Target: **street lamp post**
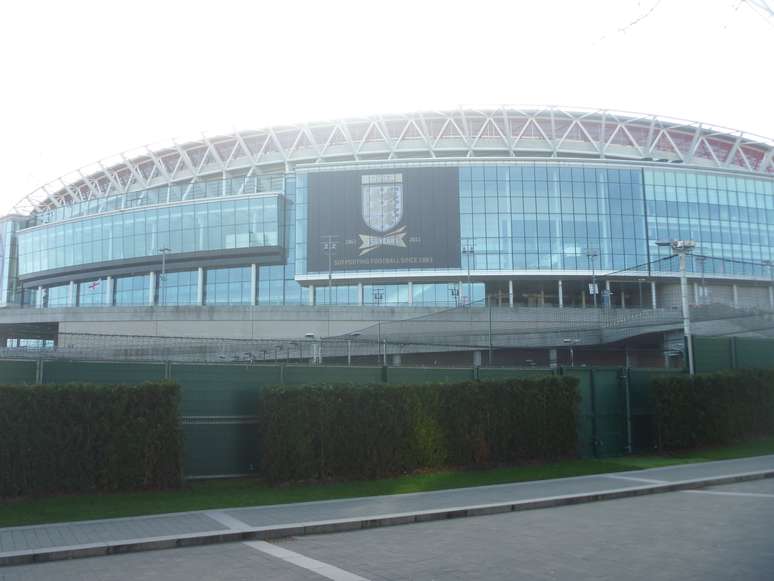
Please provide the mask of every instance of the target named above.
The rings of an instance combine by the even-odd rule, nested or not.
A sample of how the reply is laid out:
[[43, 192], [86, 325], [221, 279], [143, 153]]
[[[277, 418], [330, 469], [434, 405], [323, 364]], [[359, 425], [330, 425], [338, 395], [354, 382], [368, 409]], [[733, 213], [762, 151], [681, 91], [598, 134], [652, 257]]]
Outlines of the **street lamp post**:
[[563, 342], [568, 345], [569, 349], [570, 361], [570, 367], [574, 367], [574, 346], [580, 342], [580, 338], [563, 338]]
[[694, 366], [693, 349], [691, 336], [690, 317], [688, 302], [687, 277], [686, 270], [687, 255], [693, 251], [696, 246], [696, 242], [692, 240], [672, 240], [670, 241], [656, 241], [657, 246], [667, 246], [671, 248], [673, 253], [679, 257], [679, 261], [681, 288], [681, 299], [683, 326], [688, 362], [688, 368], [690, 376], [694, 375]]
[[596, 249], [587, 249], [586, 252], [587, 260], [591, 262], [592, 276], [592, 285], [591, 285], [593, 297], [593, 301], [594, 307], [597, 307], [597, 289], [595, 271], [595, 260], [599, 255], [599, 251]]
[[469, 306], [472, 306], [472, 296], [471, 273], [471, 263], [473, 256], [475, 252], [474, 244], [470, 242], [463, 245], [462, 250], [462, 254], [466, 256], [467, 262], [467, 272], [468, 294], [468, 298]]
[[333, 303], [332, 288], [332, 257], [337, 246], [336, 235], [327, 235], [322, 237], [322, 248], [328, 257], [328, 302], [327, 333], [328, 337], [330, 337], [330, 308]]
[[171, 248], [165, 247], [158, 250], [162, 254], [162, 268], [160, 278], [160, 285], [163, 290], [162, 297], [162, 302], [166, 305], [166, 287], [165, 283], [166, 277], [165, 267], [166, 263], [166, 257], [167, 253], [171, 252]]

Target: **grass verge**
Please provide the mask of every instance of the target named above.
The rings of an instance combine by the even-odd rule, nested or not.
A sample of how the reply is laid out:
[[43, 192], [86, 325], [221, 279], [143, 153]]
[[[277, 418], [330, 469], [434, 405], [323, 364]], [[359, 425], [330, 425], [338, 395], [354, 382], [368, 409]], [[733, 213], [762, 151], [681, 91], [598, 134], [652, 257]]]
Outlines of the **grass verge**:
[[257, 479], [249, 478], [191, 481], [183, 490], [59, 496], [0, 501], [0, 527], [157, 514], [184, 511], [253, 506], [429, 491], [637, 470], [689, 463], [749, 457], [774, 453], [774, 437], [741, 444], [660, 456], [644, 455], [599, 459], [569, 460], [555, 463], [479, 470], [450, 470], [408, 475], [383, 480], [302, 484], [277, 487], [271, 487]]

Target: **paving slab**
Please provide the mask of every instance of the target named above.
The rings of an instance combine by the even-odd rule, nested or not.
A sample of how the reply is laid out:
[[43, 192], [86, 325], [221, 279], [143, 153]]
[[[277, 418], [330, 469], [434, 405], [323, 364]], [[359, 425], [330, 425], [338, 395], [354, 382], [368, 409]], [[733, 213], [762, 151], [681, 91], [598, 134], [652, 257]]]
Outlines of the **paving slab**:
[[79, 522], [4, 528], [0, 528], [0, 553], [18, 551], [90, 544], [131, 539], [162, 537], [183, 534], [227, 530], [227, 527], [201, 512], [182, 513], [158, 516], [136, 517], [121, 519], [109, 519]]

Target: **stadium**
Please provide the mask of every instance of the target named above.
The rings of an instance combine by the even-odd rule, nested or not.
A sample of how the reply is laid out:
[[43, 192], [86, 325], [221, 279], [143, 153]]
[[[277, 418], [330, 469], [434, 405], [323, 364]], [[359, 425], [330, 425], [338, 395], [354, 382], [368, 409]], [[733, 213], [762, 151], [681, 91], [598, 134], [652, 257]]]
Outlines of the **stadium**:
[[125, 152], [77, 170], [24, 196], [0, 222], [0, 345], [7, 356], [40, 351], [75, 357], [248, 361], [377, 361], [381, 363], [555, 365], [588, 350], [589, 364], [618, 363], [617, 357], [640, 357], [638, 364], [672, 365], [681, 360], [684, 345], [679, 262], [663, 241], [693, 240], [697, 246], [687, 260], [691, 322], [697, 335], [771, 336], [774, 297], [774, 140], [692, 121], [606, 110], [502, 107], [391, 115], [294, 125], [177, 140]]

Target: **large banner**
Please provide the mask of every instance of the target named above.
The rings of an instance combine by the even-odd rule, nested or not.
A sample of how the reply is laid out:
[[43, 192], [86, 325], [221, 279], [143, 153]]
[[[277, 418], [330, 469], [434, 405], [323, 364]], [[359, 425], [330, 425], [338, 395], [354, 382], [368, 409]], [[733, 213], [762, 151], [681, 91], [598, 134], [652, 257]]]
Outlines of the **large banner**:
[[332, 271], [422, 268], [460, 268], [459, 195], [457, 168], [411, 168], [386, 170], [323, 172], [310, 174], [308, 178], [308, 272], [328, 272], [329, 264]]

